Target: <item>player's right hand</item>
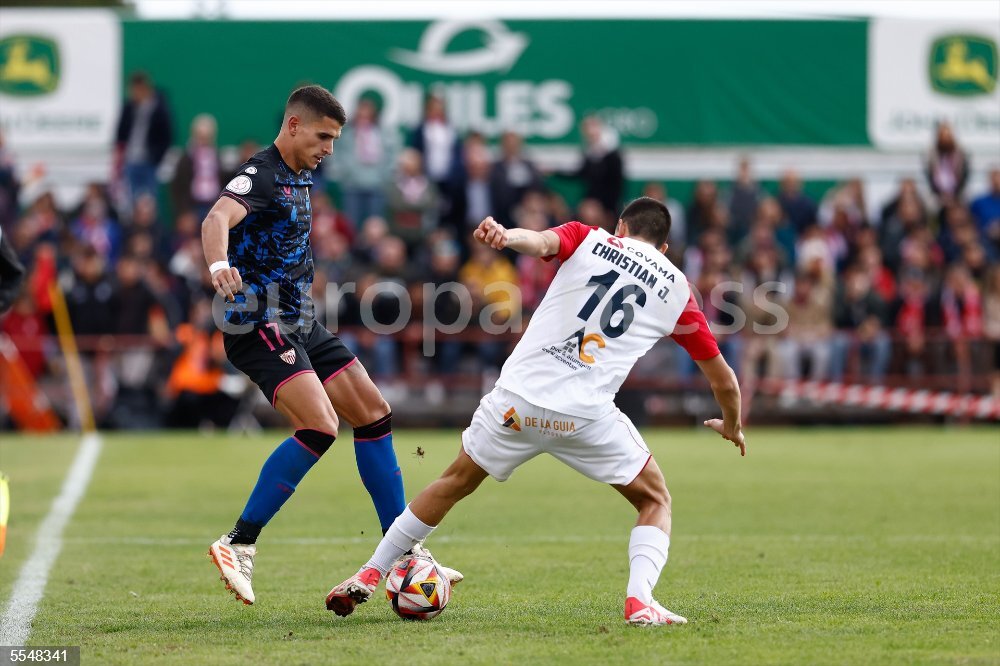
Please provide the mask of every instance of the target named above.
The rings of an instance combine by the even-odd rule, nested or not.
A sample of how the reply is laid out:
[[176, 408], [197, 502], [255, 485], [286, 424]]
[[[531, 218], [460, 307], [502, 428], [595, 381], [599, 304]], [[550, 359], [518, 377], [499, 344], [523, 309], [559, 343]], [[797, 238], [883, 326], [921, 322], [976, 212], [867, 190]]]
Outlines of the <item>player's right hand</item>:
[[212, 284], [217, 293], [227, 301], [235, 301], [235, 294], [242, 290], [242, 279], [237, 269], [233, 267], [218, 269], [212, 276]]
[[474, 238], [480, 242], [493, 248], [498, 250], [505, 249], [507, 242], [507, 230], [490, 216], [483, 220], [474, 232]]
[[704, 425], [714, 430], [727, 440], [733, 442], [736, 447], [739, 448], [742, 456], [746, 456], [746, 445], [744, 436], [740, 423], [731, 424], [727, 424], [721, 419], [710, 419], [704, 421]]

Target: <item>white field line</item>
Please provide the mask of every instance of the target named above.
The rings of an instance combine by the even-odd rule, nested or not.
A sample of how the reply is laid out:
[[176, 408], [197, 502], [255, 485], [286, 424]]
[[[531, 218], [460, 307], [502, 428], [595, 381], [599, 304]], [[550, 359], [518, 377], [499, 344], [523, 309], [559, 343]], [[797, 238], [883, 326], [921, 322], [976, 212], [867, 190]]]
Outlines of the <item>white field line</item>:
[[[929, 534], [881, 536], [804, 534], [782, 535], [690, 535], [676, 534], [677, 541], [731, 542], [738, 543], [749, 541], [757, 543], [789, 542], [794, 543], [863, 542], [895, 544], [900, 543], [946, 543], [991, 544], [1000, 543], [1000, 535], [937, 535]], [[628, 532], [617, 535], [545, 535], [512, 537], [500, 536], [492, 537], [453, 535], [432, 536], [430, 545], [450, 543], [459, 544], [547, 544], [628, 543]], [[68, 543], [79, 544], [176, 547], [205, 546], [210, 542], [206, 539], [182, 538], [158, 538], [138, 536], [127, 537], [79, 537], [66, 539]], [[266, 538], [261, 542], [267, 545], [326, 546], [368, 544], [377, 544], [374, 537], [356, 536], [352, 537], [328, 537], [304, 538], [288, 537]]]
[[31, 630], [31, 626], [44, 592], [50, 572], [60, 553], [63, 543], [62, 535], [76, 508], [85, 493], [101, 450], [102, 443], [98, 435], [91, 433], [84, 436], [58, 496], [53, 502], [49, 512], [38, 528], [35, 547], [21, 569], [0, 622], [0, 646], [24, 646]]

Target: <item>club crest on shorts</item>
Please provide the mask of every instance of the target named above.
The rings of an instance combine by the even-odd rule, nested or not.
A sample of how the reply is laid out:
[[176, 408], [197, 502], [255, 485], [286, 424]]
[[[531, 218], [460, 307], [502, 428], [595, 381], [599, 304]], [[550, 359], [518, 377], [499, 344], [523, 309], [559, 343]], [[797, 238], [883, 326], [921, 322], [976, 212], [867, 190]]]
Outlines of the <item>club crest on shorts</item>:
[[521, 420], [514, 407], [511, 407], [504, 415], [504, 419], [503, 426], [519, 432], [521, 431]]
[[296, 354], [295, 349], [290, 349], [281, 353], [279, 356], [284, 362], [290, 365], [294, 364], [296, 358]]

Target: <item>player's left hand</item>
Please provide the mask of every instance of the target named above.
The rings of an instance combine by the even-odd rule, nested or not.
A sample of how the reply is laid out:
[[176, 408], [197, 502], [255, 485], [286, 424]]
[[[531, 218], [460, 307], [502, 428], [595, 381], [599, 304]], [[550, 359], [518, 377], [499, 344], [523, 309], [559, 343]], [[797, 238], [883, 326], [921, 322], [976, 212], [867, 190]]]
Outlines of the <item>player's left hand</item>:
[[242, 279], [238, 270], [234, 267], [219, 269], [212, 274], [212, 282], [216, 292], [228, 302], [235, 302], [235, 294], [242, 290]]
[[740, 451], [742, 456], [746, 456], [746, 447], [745, 438], [740, 425], [736, 424], [732, 427], [727, 427], [723, 420], [715, 418], [704, 421], [704, 425], [714, 430], [718, 433], [725, 439], [732, 442]]
[[505, 249], [507, 242], [507, 230], [490, 216], [483, 220], [473, 234], [475, 239], [484, 244], [498, 250]]

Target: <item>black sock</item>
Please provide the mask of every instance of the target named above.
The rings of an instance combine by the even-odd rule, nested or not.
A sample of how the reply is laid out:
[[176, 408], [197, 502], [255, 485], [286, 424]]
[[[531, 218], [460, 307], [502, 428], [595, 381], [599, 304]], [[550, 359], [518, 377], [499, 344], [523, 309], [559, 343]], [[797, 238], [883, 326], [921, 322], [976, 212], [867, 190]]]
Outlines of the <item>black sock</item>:
[[233, 529], [228, 535], [233, 544], [249, 545], [255, 543], [262, 529], [262, 526], [248, 522], [240, 518]]

